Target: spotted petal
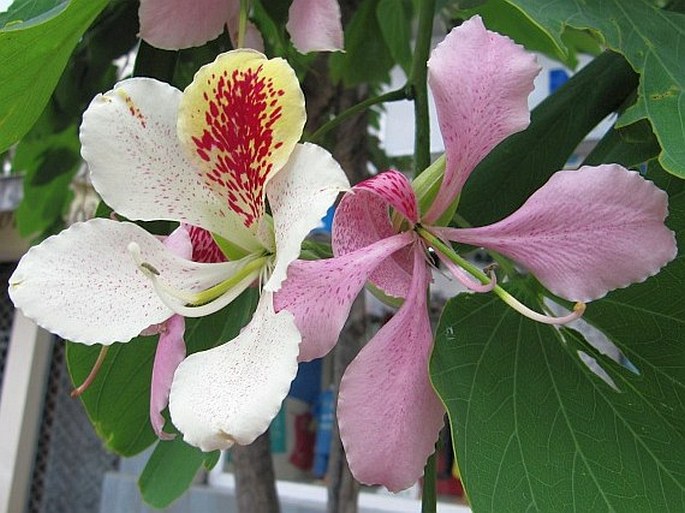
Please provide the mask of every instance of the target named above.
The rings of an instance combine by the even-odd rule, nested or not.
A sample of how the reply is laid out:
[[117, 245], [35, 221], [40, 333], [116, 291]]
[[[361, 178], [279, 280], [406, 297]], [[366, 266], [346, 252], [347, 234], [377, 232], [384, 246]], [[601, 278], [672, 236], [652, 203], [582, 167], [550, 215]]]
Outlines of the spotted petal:
[[533, 89], [533, 80], [540, 70], [534, 56], [508, 38], [486, 30], [480, 18], [475, 16], [450, 32], [433, 52], [429, 61], [429, 84], [435, 100], [439, 123], [446, 150], [446, 170], [441, 187], [424, 220], [431, 223], [438, 219], [460, 192], [464, 183], [474, 168], [487, 153], [508, 136], [527, 127], [529, 120], [527, 97]]
[[136, 225], [103, 219], [95, 219], [84, 223], [78, 223], [32, 248], [21, 260], [9, 281], [9, 293], [14, 304], [45, 329], [66, 339], [87, 344], [108, 344], [128, 341], [150, 326], [164, 321], [172, 315], [172, 310], [165, 305], [154, 290], [151, 280], [140, 271], [128, 249], [130, 243], [136, 243], [147, 266], [156, 271], [164, 282], [177, 289], [192, 292], [203, 290], [231, 276], [243, 266], [245, 262], [228, 262], [220, 264], [199, 264], [175, 256], [155, 237]]
[[[410, 221], [415, 222], [418, 216], [418, 209], [413, 191], [409, 182], [402, 174], [396, 171], [387, 171], [357, 185], [344, 196], [337, 208], [334, 220], [332, 245], [335, 256], [343, 255], [364, 247], [391, 236], [398, 232], [390, 220], [389, 207], [393, 207]], [[368, 280], [389, 296], [405, 297], [409, 287], [411, 272], [411, 256], [408, 250], [401, 250], [379, 265]]]
[[340, 433], [351, 471], [357, 480], [368, 485], [382, 484], [392, 491], [398, 491], [409, 487], [419, 479], [429, 455], [433, 453], [443, 423], [444, 409], [430, 383], [428, 373], [428, 360], [432, 347], [432, 335], [428, 316], [426, 291], [430, 277], [421, 248], [416, 246], [413, 253], [414, 261], [412, 282], [406, 301], [395, 315], [362, 350], [346, 370], [341, 382], [337, 411]]
[[306, 143], [297, 145], [287, 165], [267, 184], [267, 193], [272, 212], [276, 242], [276, 260], [272, 276], [265, 286], [265, 290], [276, 291], [286, 277], [288, 265], [299, 256], [302, 242], [312, 229], [318, 225], [340, 192], [349, 189], [349, 183], [344, 172], [327, 150], [313, 144]]
[[249, 444], [265, 431], [278, 412], [297, 370], [297, 356], [300, 337], [291, 314], [285, 311], [274, 314], [271, 294], [264, 293], [251, 322], [247, 325], [238, 337], [216, 348], [190, 355], [177, 369], [172, 386], [169, 406], [173, 424], [183, 433], [185, 441], [205, 451], [228, 448], [235, 443], [242, 445]]
[[305, 120], [304, 98], [295, 73], [285, 61], [279, 58], [267, 60], [265, 56], [253, 50], [236, 50], [219, 55], [213, 63], [202, 67], [184, 93], [179, 107], [178, 132], [179, 137], [201, 172], [205, 185], [227, 201], [228, 206], [246, 227], [255, 229], [264, 212], [265, 185], [285, 164], [301, 135]]
[[220, 35], [228, 21], [232, 8], [239, 4], [239, 0], [141, 0], [139, 9], [140, 37], [151, 45], [161, 49], [174, 50], [202, 45]]
[[343, 49], [343, 33], [340, 8], [337, 0], [293, 0], [289, 10], [289, 18], [286, 27], [297, 50], [303, 53], [315, 51], [337, 51]]
[[455, 241], [486, 247], [508, 256], [529, 270], [551, 291], [570, 300], [587, 301], [604, 296], [608, 291], [646, 280], [676, 256], [676, 245], [673, 233], [663, 224], [667, 213], [667, 195], [637, 173], [613, 164], [595, 167], [585, 166], [575, 171], [561, 171], [554, 174], [546, 184], [533, 194], [521, 208], [500, 222], [479, 228], [440, 230], [441, 235]]
[[295, 260], [290, 266], [287, 279], [280, 290], [275, 295], [274, 303], [277, 311], [285, 309], [294, 314], [297, 326], [302, 335], [299, 360], [306, 361], [322, 357], [330, 351], [337, 341], [341, 330], [347, 318], [354, 300], [363, 287], [368, 277], [386, 258], [411, 243], [414, 238], [412, 233], [403, 233], [386, 238], [353, 252], [335, 258], [310, 261]]
[[137, 78], [119, 82], [112, 91], [96, 96], [84, 114], [81, 130], [82, 154], [88, 164], [94, 186], [106, 203], [121, 215], [134, 220], [162, 220], [183, 221], [219, 234], [247, 250], [260, 248], [253, 236], [244, 226], [241, 219], [232, 215], [225, 198], [206, 186], [192, 161], [187, 156], [176, 135], [176, 125], [181, 92], [167, 84], [146, 78]]

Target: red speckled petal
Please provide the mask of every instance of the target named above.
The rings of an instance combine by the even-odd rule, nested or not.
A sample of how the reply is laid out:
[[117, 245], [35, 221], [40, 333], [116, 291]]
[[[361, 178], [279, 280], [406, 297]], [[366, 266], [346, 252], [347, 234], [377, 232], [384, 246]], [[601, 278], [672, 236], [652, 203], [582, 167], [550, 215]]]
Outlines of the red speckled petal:
[[474, 168], [494, 147], [511, 134], [525, 129], [529, 123], [527, 97], [533, 89], [533, 81], [540, 69], [533, 54], [527, 52], [508, 38], [487, 30], [477, 15], [451, 31], [433, 52], [429, 61], [429, 84], [435, 100], [439, 123], [446, 150], [447, 163], [442, 185], [439, 192], [424, 219], [428, 223], [434, 222], [445, 211], [460, 192], [464, 183]]
[[300, 361], [307, 361], [324, 356], [332, 349], [346, 320], [353, 302], [371, 273], [383, 260], [411, 243], [416, 237], [411, 233], [403, 233], [382, 240], [354, 252], [330, 259], [309, 261], [297, 260], [292, 263], [288, 271], [288, 277], [279, 292], [275, 294], [274, 304], [277, 311], [285, 309], [293, 313], [298, 327], [302, 335], [299, 357]]
[[355, 478], [362, 483], [371, 485], [382, 484], [392, 491], [398, 491], [409, 487], [421, 477], [427, 458], [432, 454], [442, 426], [445, 411], [430, 383], [428, 373], [428, 361], [432, 347], [432, 336], [428, 314], [426, 292], [430, 277], [420, 245], [413, 248], [414, 274], [406, 301], [395, 315], [369, 342], [347, 368], [341, 382], [337, 411], [340, 433], [350, 468]]
[[296, 49], [302, 53], [317, 51], [337, 51], [343, 49], [343, 33], [340, 8], [337, 0], [293, 0], [289, 10], [289, 16], [286, 28]]
[[214, 62], [202, 67], [196, 74], [193, 81], [184, 92], [179, 109], [178, 130], [179, 138], [200, 168], [205, 185], [223, 197], [229, 209], [242, 219], [243, 224], [256, 230], [255, 222], [261, 218], [264, 212], [265, 185], [285, 164], [301, 135], [305, 120], [304, 98], [294, 71], [283, 59], [268, 59], [259, 52], [248, 50], [237, 50], [219, 55]]
[[[352, 252], [395, 234], [389, 215], [389, 206], [394, 206], [405, 215], [415, 219], [417, 211], [416, 201], [408, 181], [395, 171], [389, 171], [360, 183], [344, 196], [336, 210], [333, 226], [333, 237], [332, 244], [334, 253], [338, 256]], [[408, 290], [411, 276], [411, 256], [409, 250], [401, 250], [385, 261], [374, 272], [368, 279], [386, 294], [395, 297], [405, 297]]]
[[218, 347], [191, 355], [182, 362], [176, 372], [172, 386], [169, 407], [173, 424], [183, 433], [185, 441], [205, 451], [228, 448], [234, 444], [246, 445], [251, 443], [268, 428], [272, 420], [276, 416], [296, 374], [298, 347], [300, 336], [291, 314], [286, 311], [274, 313], [271, 293], [264, 293], [251, 321], [236, 338]]
[[185, 357], [186, 353], [186, 348], [184, 339], [185, 321], [181, 315], [174, 315], [163, 325], [157, 346], [153, 365], [150, 398], [150, 419], [153, 429], [159, 438], [165, 440], [171, 440], [176, 436], [163, 431], [165, 420], [161, 412], [166, 408], [175, 370]]
[[194, 226], [186, 225], [192, 245], [192, 260], [196, 262], [213, 263], [223, 262], [227, 260], [225, 255], [216, 243], [211, 233], [201, 228]]
[[239, 0], [141, 0], [139, 9], [140, 37], [151, 45], [161, 49], [174, 50], [202, 45], [220, 35], [229, 19], [230, 14], [239, 6]]
[[265, 286], [265, 290], [276, 291], [286, 277], [288, 265], [299, 256], [303, 240], [320, 222], [341, 191], [348, 190], [350, 186], [344, 171], [327, 150], [310, 143], [297, 145], [288, 163], [267, 186], [267, 193], [273, 216], [276, 250], [275, 264], [271, 277]]
[[561, 171], [554, 174], [549, 181], [531, 196], [521, 208], [500, 222], [480, 228], [460, 229], [443, 229], [438, 232], [448, 239], [489, 248], [508, 256], [529, 270], [552, 292], [569, 300], [587, 301], [603, 297], [608, 291], [642, 281], [653, 275], [676, 256], [677, 249], [674, 234], [663, 224], [667, 213], [667, 195], [636, 172], [629, 171], [616, 164], [595, 167], [585, 166], [575, 171]]
[[205, 185], [195, 165], [188, 157], [177, 139], [176, 126], [181, 92], [166, 84], [145, 77], [121, 81], [113, 90], [95, 97], [84, 114], [80, 135], [82, 146], [82, 155], [88, 164], [94, 186], [106, 203], [121, 215], [134, 220], [168, 220], [186, 222], [219, 234], [247, 250], [260, 249], [252, 233], [244, 227], [242, 219], [232, 213], [224, 198]]

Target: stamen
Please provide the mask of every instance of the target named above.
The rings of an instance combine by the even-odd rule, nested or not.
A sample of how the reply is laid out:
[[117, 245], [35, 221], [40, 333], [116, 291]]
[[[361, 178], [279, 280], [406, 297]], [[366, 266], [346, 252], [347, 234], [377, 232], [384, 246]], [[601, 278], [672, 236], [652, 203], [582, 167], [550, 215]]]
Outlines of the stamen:
[[580, 318], [584, 314], [586, 307], [585, 303], [579, 302], [574, 304], [573, 311], [566, 315], [557, 317], [537, 312], [524, 305], [514, 297], [501, 287], [497, 286], [494, 290], [497, 295], [508, 305], [523, 315], [531, 319], [545, 324], [556, 325], [566, 324]]
[[71, 398], [76, 398], [82, 395], [89, 387], [95, 379], [104, 361], [110, 347], [111, 346], [103, 346], [100, 351], [96, 360], [90, 372], [82, 384], [75, 388], [70, 394]]
[[140, 271], [150, 280], [155, 291], [163, 303], [172, 311], [185, 317], [198, 317], [208, 315], [221, 309], [232, 301], [260, 276], [262, 271], [269, 261], [269, 256], [256, 256], [246, 257], [246, 263], [236, 272], [231, 276], [217, 284], [198, 292], [191, 292], [178, 289], [164, 282], [162, 275], [158, 269], [142, 259], [140, 246], [134, 242], [128, 244], [128, 250]]

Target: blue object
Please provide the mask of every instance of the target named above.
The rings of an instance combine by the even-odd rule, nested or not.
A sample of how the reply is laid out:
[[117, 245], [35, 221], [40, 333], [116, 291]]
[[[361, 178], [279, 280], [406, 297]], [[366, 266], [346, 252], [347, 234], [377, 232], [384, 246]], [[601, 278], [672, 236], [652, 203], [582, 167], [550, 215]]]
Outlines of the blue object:
[[332, 224], [335, 210], [335, 206], [331, 206], [328, 210], [325, 216], [321, 219], [320, 223], [317, 227], [312, 230], [312, 234], [313, 233], [331, 234], [332, 230]]
[[292, 384], [288, 395], [293, 398], [306, 402], [311, 408], [315, 405], [319, 399], [321, 388], [322, 362], [320, 358], [309, 362], [304, 362], [299, 364], [297, 374]]
[[565, 83], [569, 80], [569, 76], [566, 70], [559, 68], [549, 70], [549, 93], [552, 94], [558, 89]]
[[316, 410], [317, 427], [314, 451], [314, 461], [312, 471], [313, 475], [317, 478], [322, 478], [325, 476], [327, 469], [331, 443], [334, 417], [334, 397], [332, 389], [321, 392]]

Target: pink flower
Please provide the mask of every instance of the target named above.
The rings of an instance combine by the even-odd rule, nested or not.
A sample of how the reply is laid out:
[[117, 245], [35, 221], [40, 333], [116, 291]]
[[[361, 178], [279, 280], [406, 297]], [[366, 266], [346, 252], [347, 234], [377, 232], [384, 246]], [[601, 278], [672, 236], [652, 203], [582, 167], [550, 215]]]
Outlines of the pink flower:
[[[240, 4], [239, 0], [141, 0], [139, 12], [140, 28], [140, 37], [153, 46], [164, 49], [175, 50], [201, 45], [219, 36], [227, 26], [234, 44], [237, 40]], [[343, 35], [340, 10], [337, 0], [293, 0], [289, 10], [289, 18], [286, 27], [297, 50], [303, 53], [315, 51], [335, 51], [343, 49]], [[259, 50], [264, 49], [261, 36], [253, 24], [247, 26], [245, 46]]]
[[428, 211], [422, 214], [410, 182], [398, 171], [388, 171], [361, 183], [344, 196], [335, 216], [333, 242], [335, 258], [321, 261], [296, 261], [291, 265], [287, 281], [275, 299], [276, 308], [292, 312], [303, 338], [300, 348], [301, 361], [325, 355], [335, 343], [353, 301], [367, 280], [387, 294], [405, 300], [393, 318], [376, 334], [347, 369], [340, 385], [338, 412], [340, 432], [352, 473], [363, 483], [384, 485], [394, 492], [410, 486], [420, 477], [443, 424], [444, 408], [430, 385], [428, 365], [432, 342], [427, 306], [427, 290], [431, 276], [426, 253], [430, 246], [458, 280], [477, 292], [494, 290], [515, 308], [545, 322], [565, 322], [580, 315], [583, 306], [565, 318], [553, 319], [529, 311], [494, 283], [476, 283], [467, 273], [440, 252], [439, 241], [456, 241], [499, 251], [533, 273], [550, 291], [569, 300], [587, 301], [601, 297], [610, 290], [645, 280], [676, 256], [675, 238], [663, 223], [667, 213], [667, 195], [638, 174], [614, 164], [558, 172], [517, 211], [498, 223], [478, 228], [460, 229], [435, 226], [460, 194], [463, 185], [478, 162], [502, 140], [529, 125], [527, 98], [539, 69], [533, 57], [506, 37], [487, 31], [477, 16], [452, 31], [433, 53], [429, 62], [429, 83], [434, 96], [446, 151], [446, 167], [441, 187]]

